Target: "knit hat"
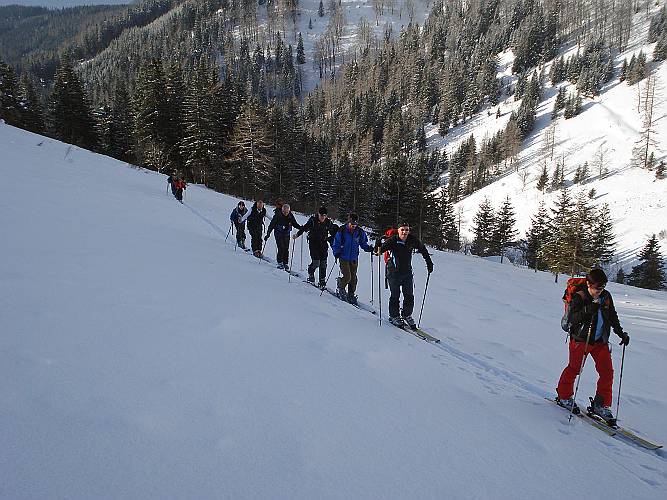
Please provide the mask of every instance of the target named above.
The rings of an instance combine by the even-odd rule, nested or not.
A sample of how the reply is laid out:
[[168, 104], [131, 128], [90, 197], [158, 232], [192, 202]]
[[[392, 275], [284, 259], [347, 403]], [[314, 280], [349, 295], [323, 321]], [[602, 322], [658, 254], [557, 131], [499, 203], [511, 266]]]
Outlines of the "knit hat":
[[358, 214], [357, 214], [354, 212], [350, 212], [348, 216], [348, 222], [358, 222]]
[[325, 206], [321, 206], [318, 210], [318, 213], [322, 215], [327, 215], [328, 212], [326, 207]]
[[603, 285], [607, 285], [608, 279], [605, 273], [602, 269], [597, 268], [591, 270], [586, 277], [588, 282], [594, 284]]
[[404, 227], [410, 227], [410, 224], [406, 221], [402, 221], [395, 227], [399, 228]]

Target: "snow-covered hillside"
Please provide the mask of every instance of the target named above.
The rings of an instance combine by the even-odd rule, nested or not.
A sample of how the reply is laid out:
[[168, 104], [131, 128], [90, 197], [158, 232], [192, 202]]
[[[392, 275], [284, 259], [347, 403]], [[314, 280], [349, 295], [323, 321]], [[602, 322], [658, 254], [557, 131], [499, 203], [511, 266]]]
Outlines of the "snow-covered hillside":
[[[0, 124], [0, 172], [6, 184], [0, 203], [1, 258], [0, 268], [0, 499], [36, 498], [285, 498], [525, 498], [558, 499], [573, 492], [606, 499], [656, 499], [667, 494], [667, 454], [643, 450], [611, 437], [577, 419], [568, 424], [565, 412], [548, 402], [566, 358], [565, 338], [559, 327], [561, 287], [550, 276], [458, 254], [434, 252], [435, 273], [431, 277], [422, 325], [443, 343], [428, 344], [338, 300], [280, 271], [225, 242], [229, 213], [237, 201], [198, 186], [189, 186], [183, 206], [166, 193], [166, 177]], [[622, 323], [633, 339], [626, 354], [620, 415], [623, 424], [663, 443], [667, 442], [665, 380], [667, 373], [667, 298], [665, 294], [611, 284]], [[360, 266], [360, 299], [369, 303], [371, 274], [367, 257]], [[588, 365], [581, 383], [580, 402], [594, 391], [594, 369]], [[422, 299], [425, 266], [416, 256], [416, 295]], [[613, 358], [618, 367], [620, 349], [614, 344]], [[297, 244], [294, 268], [301, 267]]]
[[[656, 234], [661, 241], [663, 255], [667, 255], [667, 180], [656, 180], [655, 172], [631, 166], [632, 151], [640, 137], [642, 122], [638, 109], [638, 92], [644, 93], [647, 79], [633, 86], [619, 82], [618, 75], [624, 59], [643, 51], [651, 61], [654, 44], [645, 45], [650, 17], [643, 11], [635, 15], [631, 40], [627, 50], [616, 58], [616, 78], [602, 89], [601, 95], [593, 99], [584, 99], [583, 113], [566, 121], [561, 115], [554, 123], [550, 117], [557, 91], [547, 82], [545, 97], [538, 108], [535, 131], [526, 141], [519, 157], [518, 169], [461, 201], [458, 205], [462, 210], [462, 235], [472, 239], [473, 218], [483, 198], [488, 197], [497, 209], [508, 195], [517, 211], [517, 228], [523, 238], [542, 199], [551, 207], [559, 192], [541, 194], [536, 185], [546, 159], [549, 175], [553, 173], [556, 162], [564, 161], [567, 182], [572, 188], [572, 195], [595, 188], [594, 205], [608, 203], [613, 218], [617, 240], [615, 269], [622, 266], [629, 272], [639, 252], [651, 234]], [[437, 134], [437, 125], [428, 129], [429, 145], [452, 152], [472, 133], [479, 141], [505, 127], [512, 111], [518, 109], [519, 103], [512, 96], [500, 103], [501, 117], [496, 119], [497, 106], [486, 109], [466, 123], [456, 128], [444, 138]], [[656, 161], [667, 160], [667, 93], [667, 63], [651, 64], [657, 82], [654, 115], [655, 123]], [[499, 75], [504, 76], [508, 83], [517, 77], [511, 75], [513, 54], [509, 51], [500, 55]], [[577, 168], [587, 162], [591, 176], [587, 182], [573, 185], [571, 181]], [[555, 145], [553, 157], [545, 152], [545, 137], [555, 122]], [[562, 51], [566, 58], [576, 53], [577, 46], [571, 46]], [[599, 177], [599, 165], [607, 171]], [[545, 67], [548, 76], [551, 64]], [[574, 89], [565, 81], [562, 85]], [[662, 3], [653, 10], [662, 8]]]

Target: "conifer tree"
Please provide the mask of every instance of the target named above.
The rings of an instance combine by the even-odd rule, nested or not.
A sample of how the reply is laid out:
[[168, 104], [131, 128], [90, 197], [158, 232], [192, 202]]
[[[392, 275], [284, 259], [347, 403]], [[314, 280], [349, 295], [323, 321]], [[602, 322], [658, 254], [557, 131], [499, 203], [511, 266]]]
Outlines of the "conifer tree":
[[170, 89], [169, 98], [179, 109], [171, 111], [168, 115], [169, 122], [173, 124], [181, 121], [183, 125], [182, 139], [174, 135], [168, 139], [176, 141], [182, 154], [184, 168], [190, 177], [197, 182], [205, 184], [210, 181], [211, 175], [219, 169], [219, 165], [222, 161], [222, 153], [219, 146], [216, 124], [219, 118], [214, 97], [219, 90], [217, 78], [217, 71], [211, 71], [206, 61], [202, 57], [196, 68], [183, 101], [181, 101], [177, 87]]
[[318, 17], [323, 17], [324, 15], [324, 11], [323, 0], [320, 0], [318, 8]]
[[135, 135], [137, 143], [138, 155], [143, 163], [157, 170], [163, 169], [167, 165], [169, 149], [168, 143], [170, 126], [166, 87], [164, 73], [160, 60], [152, 59], [143, 69], [139, 75], [134, 97], [134, 117]]
[[299, 33], [297, 47], [296, 61], [298, 65], [305, 64], [306, 60], [305, 56], [304, 45], [302, 35], [300, 31]]
[[491, 240], [494, 228], [494, 212], [490, 201], [487, 197], [482, 201], [473, 220], [474, 226], [473, 228], [474, 238], [471, 248], [471, 253], [480, 256], [488, 256], [490, 248]]
[[272, 169], [271, 143], [263, 124], [267, 121], [255, 100], [249, 99], [243, 106], [229, 141], [229, 152], [225, 160], [225, 177], [231, 192], [246, 198], [263, 192], [269, 179], [267, 175]]
[[513, 241], [517, 233], [515, 226], [516, 221], [513, 207], [510, 199], [508, 195], [495, 216], [491, 238], [489, 246], [489, 253], [492, 255], [500, 255], [502, 263], [505, 248]]
[[613, 227], [613, 222], [608, 204], [604, 203], [599, 210], [593, 212], [593, 216], [594, 220], [592, 226], [592, 256], [596, 264], [602, 267], [609, 265], [614, 254], [615, 238]]
[[541, 252], [542, 248], [548, 240], [550, 229], [550, 221], [545, 203], [541, 200], [537, 213], [532, 219], [532, 223], [527, 235], [527, 239], [526, 258], [528, 266], [536, 270], [546, 270], [547, 268], [541, 257]]
[[21, 126], [21, 116], [19, 102], [19, 93], [18, 84], [15, 73], [12, 67], [0, 60], [0, 118], [10, 125]]
[[620, 268], [619, 268], [616, 275], [615, 282], [621, 284], [625, 284], [626, 280], [626, 276], [623, 267], [622, 267]]
[[19, 103], [21, 114], [21, 122], [23, 127], [27, 130], [40, 134], [44, 132], [45, 128], [45, 119], [39, 95], [31, 78], [25, 72], [21, 78], [19, 90]]
[[54, 84], [49, 103], [49, 111], [52, 129], [56, 138], [65, 142], [71, 143], [87, 149], [95, 149], [98, 145], [98, 138], [96, 132], [96, 125], [86, 96], [81, 83], [69, 59], [64, 57], [55, 75]]
[[539, 191], [544, 192], [549, 180], [549, 174], [548, 176], [547, 165], [545, 161], [540, 176], [538, 179], [537, 184], [536, 186]]
[[108, 147], [109, 155], [120, 160], [128, 162], [135, 162], [133, 139], [133, 126], [131, 112], [131, 102], [125, 86], [122, 82], [118, 82], [116, 86], [111, 107], [111, 118], [109, 134]]
[[637, 258], [641, 263], [633, 267], [632, 271], [627, 280], [630, 285], [648, 289], [656, 290], [663, 289], [667, 283], [667, 279], [664, 266], [664, 260], [660, 250], [659, 243], [654, 233], [649, 239]]

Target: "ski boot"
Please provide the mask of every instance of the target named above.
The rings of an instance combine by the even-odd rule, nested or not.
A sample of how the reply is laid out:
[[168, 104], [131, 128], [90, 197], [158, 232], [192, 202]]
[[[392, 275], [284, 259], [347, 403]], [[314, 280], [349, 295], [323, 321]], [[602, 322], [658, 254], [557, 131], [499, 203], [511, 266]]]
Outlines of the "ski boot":
[[313, 284], [314, 284], [315, 280], [314, 274], [310, 274], [309, 272], [307, 279], [307, 282]]
[[277, 266], [278, 269], [284, 269], [284, 264], [282, 263], [278, 263]]
[[394, 317], [389, 317], [389, 321], [392, 325], [400, 328], [404, 328], [405, 324], [403, 320], [398, 316]]
[[355, 306], [358, 306], [358, 301], [356, 296], [352, 293], [348, 293], [347, 298], [347, 302]]
[[412, 317], [411, 315], [403, 317], [403, 321], [413, 330], [415, 330], [418, 328], [417, 327], [416, 323]]
[[322, 280], [320, 280], [318, 284], [318, 287], [323, 290], [326, 288], [326, 281]]
[[566, 409], [576, 415], [580, 414], [580, 410], [573, 398], [563, 399], [556, 397], [555, 400], [556, 404]]
[[604, 406], [602, 396], [597, 395], [593, 398], [589, 398], [592, 405], [586, 409], [590, 415], [598, 417], [606, 422], [608, 426], [615, 427], [616, 425], [616, 419], [613, 415], [611, 411], [610, 407]]

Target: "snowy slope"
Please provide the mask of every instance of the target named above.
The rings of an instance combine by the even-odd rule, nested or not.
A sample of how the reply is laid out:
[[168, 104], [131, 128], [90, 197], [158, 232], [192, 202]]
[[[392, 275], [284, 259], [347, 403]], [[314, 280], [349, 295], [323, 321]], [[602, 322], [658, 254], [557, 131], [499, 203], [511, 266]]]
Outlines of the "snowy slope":
[[[327, 295], [254, 258], [225, 241], [229, 213], [237, 200], [191, 185], [181, 206], [166, 191], [166, 177], [0, 124], [0, 169], [6, 188], [0, 201], [0, 229], [3, 234], [0, 284], [0, 498], [230, 498], [524, 498], [561, 499], [563, 492], [593, 492], [593, 499], [662, 498], [667, 492], [667, 454], [643, 451], [608, 436], [578, 420], [568, 424], [564, 412], [542, 399], [552, 393], [565, 360], [566, 348], [559, 326], [561, 287], [548, 276], [457, 254], [437, 253], [422, 324], [443, 343], [429, 345]], [[611, 284], [620, 316], [633, 341], [627, 351], [620, 414], [625, 426], [667, 443], [665, 379], [667, 372], [667, 298], [665, 294]], [[363, 258], [360, 271], [360, 299], [370, 301], [370, 262]], [[594, 371], [587, 365], [581, 385], [580, 402], [594, 390]], [[415, 257], [417, 295], [420, 300], [425, 279], [422, 259]], [[618, 364], [620, 351], [614, 344], [613, 357]], [[294, 268], [300, 268], [298, 243]]]
[[[564, 159], [567, 182], [571, 181], [578, 166], [588, 162], [590, 177], [587, 182], [572, 186], [573, 197], [581, 190], [587, 192], [595, 188], [594, 205], [609, 203], [617, 237], [617, 262], [615, 268], [622, 266], [629, 272], [638, 252], [651, 234], [656, 234], [661, 241], [663, 255], [667, 255], [667, 180], [656, 181], [655, 173], [631, 166], [632, 150], [638, 140], [642, 124], [637, 108], [638, 85], [643, 94], [647, 80], [633, 86], [617, 81], [624, 57], [629, 60], [642, 49], [651, 61], [654, 44], [645, 45], [649, 19], [643, 11], [635, 15], [631, 40], [628, 49], [616, 58], [617, 77], [594, 99], [584, 99], [583, 113], [567, 121], [561, 115], [556, 122], [554, 155], [545, 159], [544, 138], [551, 123], [550, 115], [557, 91], [547, 82], [546, 94], [538, 109], [535, 131], [525, 142], [519, 158], [518, 172], [510, 172], [457, 204], [462, 210], [462, 234], [472, 240], [473, 219], [483, 198], [488, 197], [497, 209], [508, 195], [517, 211], [517, 227], [520, 237], [524, 236], [542, 199], [551, 207], [558, 196], [557, 192], [541, 194], [535, 186], [546, 160], [550, 176], [557, 162]], [[429, 146], [453, 152], [472, 132], [480, 143], [485, 136], [490, 136], [505, 127], [512, 111], [518, 109], [520, 102], [508, 97], [499, 104], [502, 115], [499, 119], [494, 118], [498, 107], [486, 108], [465, 124], [456, 128], [444, 138], [437, 133], [437, 127], [429, 126]], [[658, 83], [656, 89], [656, 161], [667, 160], [667, 98], [667, 63], [651, 64]], [[513, 55], [508, 51], [500, 55], [499, 75], [509, 82], [517, 79], [511, 75]], [[608, 174], [600, 179], [597, 169], [601, 159]], [[577, 52], [577, 46], [571, 46], [563, 52], [566, 58]], [[525, 185], [522, 179], [524, 173], [528, 176]], [[570, 89], [575, 91], [574, 86], [564, 83]], [[547, 76], [551, 67], [548, 63], [546, 69]], [[663, 2], [653, 10], [662, 8]]]

